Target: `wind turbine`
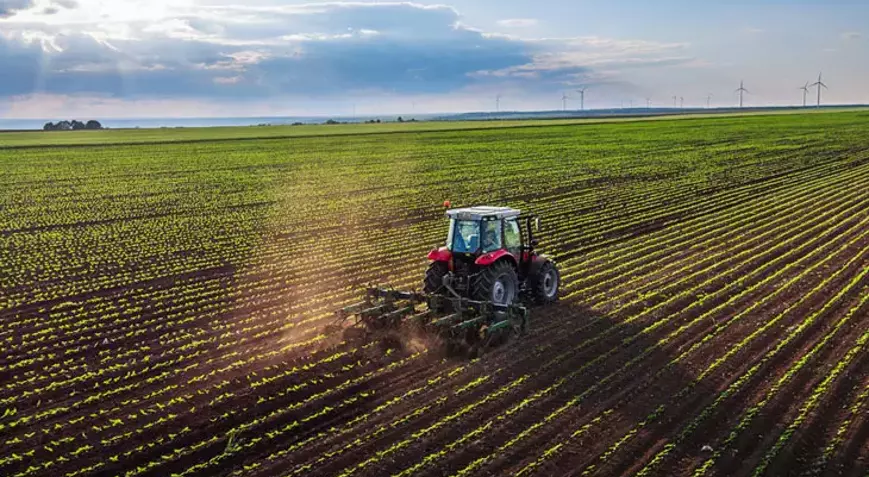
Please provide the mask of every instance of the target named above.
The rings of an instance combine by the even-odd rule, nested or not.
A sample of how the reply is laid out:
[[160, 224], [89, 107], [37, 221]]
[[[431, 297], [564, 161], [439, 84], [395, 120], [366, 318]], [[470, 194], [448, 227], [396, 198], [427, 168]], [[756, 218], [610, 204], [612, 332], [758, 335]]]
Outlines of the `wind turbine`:
[[565, 94], [567, 93], [563, 93], [562, 96], [563, 110], [566, 111], [567, 109], [567, 100], [570, 98]]
[[799, 88], [799, 89], [803, 91], [803, 107], [805, 108], [807, 104], [807, 95], [809, 91], [809, 82], [807, 81], [804, 86]]
[[677, 96], [674, 95], [672, 98], [673, 98], [673, 105], [675, 106], [673, 106], [675, 109], [677, 102]]
[[648, 98], [646, 98], [647, 109], [651, 109], [651, 98], [646, 97]]
[[581, 110], [584, 110], [584, 96], [586, 89], [587, 91], [587, 86], [583, 88], [575, 90], [580, 93], [581, 97]]
[[680, 96], [680, 109], [684, 109], [684, 98]]
[[809, 86], [816, 87], [817, 87], [817, 107], [820, 107], [821, 95], [821, 87], [826, 88], [828, 89], [826, 85], [822, 82], [821, 75], [821, 73], [819, 73], [818, 81]]
[[741, 109], [743, 106], [743, 94], [745, 93], [749, 93], [749, 91], [748, 90], [744, 88], [744, 81], [741, 80], [739, 89], [735, 90], [735, 92], [738, 92], [740, 97], [739, 106]]
[[707, 96], [707, 108], [708, 110], [711, 106], [711, 99], [713, 95], [714, 94], [710, 93]]
[[500, 108], [500, 104], [501, 94], [497, 94], [495, 99], [496, 101], [496, 112], [499, 112]]

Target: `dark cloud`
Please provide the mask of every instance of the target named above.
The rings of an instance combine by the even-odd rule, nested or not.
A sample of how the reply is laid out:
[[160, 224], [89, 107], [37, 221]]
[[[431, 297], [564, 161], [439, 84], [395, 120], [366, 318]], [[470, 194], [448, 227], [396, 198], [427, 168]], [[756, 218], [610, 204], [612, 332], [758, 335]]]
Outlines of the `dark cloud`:
[[[35, 3], [33, 0], [0, 0], [0, 19], [10, 17], [19, 11], [26, 10], [33, 7]], [[49, 6], [45, 7], [42, 11], [43, 14], [50, 15], [56, 14], [60, 8], [65, 8], [70, 9], [75, 8], [79, 5], [76, 0], [53, 0]]]
[[479, 69], [502, 68], [527, 62], [530, 58], [521, 45], [495, 40], [469, 42], [460, 40], [431, 42], [425, 41], [399, 41], [386, 38], [375, 38], [365, 41], [335, 41], [313, 42], [304, 46], [304, 52], [298, 57], [283, 56], [266, 60], [248, 69], [253, 77], [284, 92], [301, 92], [310, 91], [327, 94], [331, 91], [345, 91], [359, 88], [374, 87], [401, 93], [418, 93], [451, 91], [465, 86], [474, 81], [468, 76]]
[[31, 0], [0, 0], [0, 18], [8, 17], [13, 15], [16, 11], [28, 9], [28, 8], [32, 7], [34, 2]]
[[19, 94], [32, 91], [39, 78], [40, 61], [42, 54], [41, 48], [37, 45], [4, 40], [3, 36], [0, 36], [0, 56], [5, 71], [9, 73], [4, 75], [4, 79], [0, 84], [0, 94], [8, 95]]

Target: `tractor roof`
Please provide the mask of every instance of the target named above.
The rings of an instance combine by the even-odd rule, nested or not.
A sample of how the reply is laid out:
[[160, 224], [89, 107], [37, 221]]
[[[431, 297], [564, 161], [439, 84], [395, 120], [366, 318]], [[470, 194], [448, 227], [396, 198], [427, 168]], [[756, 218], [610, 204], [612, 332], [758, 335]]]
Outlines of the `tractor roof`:
[[521, 211], [507, 207], [479, 206], [472, 207], [453, 209], [447, 210], [446, 215], [451, 218], [466, 220], [480, 220], [487, 217], [494, 217], [499, 219], [504, 218], [514, 217], [519, 215]]

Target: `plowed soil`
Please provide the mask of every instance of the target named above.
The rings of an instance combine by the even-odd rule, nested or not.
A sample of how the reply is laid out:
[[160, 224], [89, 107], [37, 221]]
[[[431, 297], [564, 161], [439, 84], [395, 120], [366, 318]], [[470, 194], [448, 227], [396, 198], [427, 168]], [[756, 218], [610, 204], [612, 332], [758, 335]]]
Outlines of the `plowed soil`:
[[[824, 114], [451, 131], [374, 133], [356, 136], [185, 142], [99, 146], [1, 149], [0, 239], [0, 475], [253, 476], [580, 475], [867, 476], [869, 462], [869, 118], [855, 113]], [[533, 308], [529, 332], [474, 359], [448, 354], [437, 341], [400, 332], [356, 336], [322, 333], [336, 309], [357, 301], [368, 282], [419, 289], [427, 250], [442, 243], [447, 229], [440, 204], [449, 198], [454, 206], [490, 202], [541, 214], [541, 249], [555, 258], [563, 279], [559, 303]]]

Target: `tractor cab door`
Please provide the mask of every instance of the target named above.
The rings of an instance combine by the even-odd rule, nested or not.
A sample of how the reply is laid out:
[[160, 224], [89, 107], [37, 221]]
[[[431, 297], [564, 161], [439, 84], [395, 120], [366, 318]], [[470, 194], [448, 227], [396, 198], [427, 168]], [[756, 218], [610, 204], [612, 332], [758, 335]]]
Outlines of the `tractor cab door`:
[[522, 270], [524, 263], [523, 258], [523, 242], [521, 228], [517, 219], [515, 218], [512, 218], [504, 220], [504, 248], [515, 257], [520, 266], [520, 273], [524, 270]]
[[487, 218], [482, 221], [482, 253], [492, 252], [503, 248], [501, 224], [501, 220], [494, 218]]

